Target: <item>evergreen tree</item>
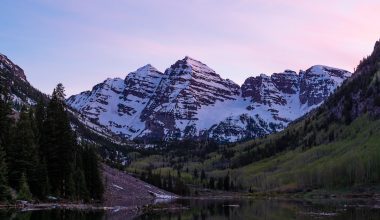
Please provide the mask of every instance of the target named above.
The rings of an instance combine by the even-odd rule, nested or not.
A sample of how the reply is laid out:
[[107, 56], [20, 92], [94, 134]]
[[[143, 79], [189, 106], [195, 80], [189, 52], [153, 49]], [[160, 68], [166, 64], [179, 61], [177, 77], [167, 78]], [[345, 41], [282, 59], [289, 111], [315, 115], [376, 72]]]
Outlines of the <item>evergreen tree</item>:
[[169, 172], [168, 181], [168, 191], [172, 192], [173, 190], [173, 182], [171, 174]]
[[71, 129], [67, 113], [65, 109], [64, 89], [62, 84], [58, 84], [54, 90], [50, 101], [46, 110], [46, 118], [43, 124], [43, 128], [41, 144], [41, 151], [42, 157], [46, 159], [48, 174], [52, 191], [52, 192], [69, 199], [75, 188], [73, 179], [74, 165], [74, 156], [76, 145], [76, 141]]
[[38, 165], [38, 161], [37, 146], [35, 142], [35, 139], [29, 113], [26, 107], [22, 107], [19, 120], [18, 120], [14, 134], [13, 140], [8, 154], [9, 160], [9, 180], [12, 187], [18, 189], [21, 177], [23, 173], [27, 176], [28, 183], [31, 187], [32, 192], [38, 191], [39, 185], [36, 176], [36, 169]]
[[58, 99], [59, 102], [64, 103], [65, 101], [65, 89], [63, 85], [64, 84], [59, 83], [56, 87], [53, 93], [56, 93], [52, 95], [54, 96], [54, 97]]
[[86, 185], [85, 176], [82, 170], [78, 168], [74, 172], [73, 178], [75, 186], [75, 199], [83, 199], [87, 201], [89, 197], [89, 193], [87, 188]]
[[23, 173], [21, 176], [19, 190], [17, 197], [18, 200], [25, 200], [30, 201], [32, 199], [32, 195], [29, 188], [25, 174]]
[[[38, 147], [39, 142], [38, 138], [39, 130], [38, 132], [37, 122], [35, 116], [35, 109], [31, 107], [28, 109], [30, 124], [31, 124], [31, 128], [33, 133], [34, 141], [34, 142]], [[40, 148], [36, 149], [39, 150], [39, 149]]]
[[43, 159], [39, 161], [36, 172], [37, 180], [37, 181], [39, 184], [39, 186], [36, 192], [34, 192], [35, 196], [39, 197], [37, 198], [43, 199], [47, 197], [45, 196], [48, 196], [50, 192], [50, 186], [49, 181], [47, 168], [46, 161], [47, 160]]
[[343, 119], [344, 121], [347, 125], [351, 123], [352, 119], [351, 113], [353, 105], [352, 98], [350, 94], [346, 94], [344, 97], [344, 101], [343, 112]]
[[194, 169], [193, 174], [194, 178], [197, 179], [198, 179], [198, 170], [196, 169]]
[[206, 175], [204, 170], [202, 168], [201, 175], [201, 179], [202, 181], [206, 179]]
[[217, 183], [217, 189], [219, 190], [223, 190], [223, 185], [224, 187], [223, 182], [223, 178], [219, 177]]
[[230, 189], [230, 178], [229, 173], [225, 176], [224, 181], [224, 189], [225, 191], [229, 191]]
[[35, 139], [39, 146], [38, 153], [39, 151], [39, 159], [40, 159], [37, 170], [38, 181], [40, 184], [40, 188], [39, 192], [37, 192], [36, 196], [42, 199], [48, 195], [49, 195], [51, 189], [49, 181], [47, 166], [46, 157], [43, 153], [42, 145], [43, 141], [42, 140], [43, 130], [44, 123], [46, 119], [46, 104], [42, 96], [40, 96], [36, 106], [35, 107], [35, 115], [34, 119], [35, 123], [34, 123], [36, 128], [35, 131]]
[[87, 145], [84, 146], [83, 159], [83, 168], [88, 191], [89, 191], [91, 198], [98, 200], [102, 200], [103, 199], [104, 187], [100, 170], [98, 156], [95, 150], [95, 146]]
[[40, 142], [41, 144], [41, 137], [43, 130], [43, 124], [46, 118], [46, 106], [44, 101], [42, 97], [40, 97], [35, 108], [35, 116], [37, 131], [39, 131], [35, 134], [39, 144]]
[[10, 198], [10, 191], [8, 186], [7, 173], [7, 167], [5, 155], [5, 152], [1, 145], [0, 146], [0, 202], [9, 200]]
[[0, 86], [0, 142], [3, 146], [7, 154], [8, 154], [9, 147], [11, 140], [11, 136], [12, 136], [11, 132], [11, 128], [13, 124], [13, 120], [11, 116], [12, 115], [12, 111], [11, 98], [9, 95], [8, 87], [4, 86]]
[[235, 185], [233, 181], [231, 181], [229, 189], [232, 190], [236, 190]]
[[215, 179], [212, 177], [210, 177], [209, 182], [209, 186], [207, 186], [211, 189], [214, 189], [215, 187]]

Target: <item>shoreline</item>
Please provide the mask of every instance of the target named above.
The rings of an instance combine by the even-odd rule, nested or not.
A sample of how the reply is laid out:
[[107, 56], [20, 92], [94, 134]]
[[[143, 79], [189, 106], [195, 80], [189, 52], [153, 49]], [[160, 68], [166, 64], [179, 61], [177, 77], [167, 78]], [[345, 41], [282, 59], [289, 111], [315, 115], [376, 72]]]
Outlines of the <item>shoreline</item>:
[[12, 204], [0, 204], [0, 210], [8, 209], [12, 209], [28, 211], [58, 209], [75, 210], [98, 211], [130, 210], [142, 210], [146, 207], [158, 204], [166, 204], [178, 200], [218, 200], [249, 199], [263, 199], [296, 200], [310, 200], [326, 199], [349, 200], [361, 199], [362, 200], [376, 200], [380, 201], [380, 192], [375, 193], [337, 193], [333, 191], [325, 191], [322, 193], [291, 193], [275, 194], [269, 193], [245, 194], [237, 194], [233, 195], [229, 194], [211, 196], [213, 195], [188, 196], [166, 199], [158, 199], [159, 203], [152, 202], [140, 205], [121, 205], [109, 206], [101, 203], [97, 204], [85, 203], [45, 203], [46, 202], [38, 203]]
[[315, 190], [309, 192], [287, 193], [236, 193], [231, 194], [230, 192], [223, 195], [219, 192], [215, 195], [204, 195], [180, 197], [171, 199], [153, 200], [144, 204], [132, 205], [129, 204], [134, 203], [133, 199], [124, 205], [111, 205], [104, 203], [90, 203], [86, 204], [82, 203], [72, 203], [68, 202], [56, 203], [43, 203], [7, 204], [0, 204], [0, 210], [13, 210], [22, 212], [52, 210], [56, 209], [89, 212], [106, 212], [112, 214], [120, 214], [132, 217], [135, 217], [150, 211], [169, 210], [180, 210], [185, 208], [177, 205], [176, 207], [176, 201], [181, 200], [274, 200], [303, 201], [320, 201], [324, 200], [339, 201], [343, 201], [364, 200], [380, 202], [380, 191], [378, 190], [365, 191], [360, 193], [349, 190]]

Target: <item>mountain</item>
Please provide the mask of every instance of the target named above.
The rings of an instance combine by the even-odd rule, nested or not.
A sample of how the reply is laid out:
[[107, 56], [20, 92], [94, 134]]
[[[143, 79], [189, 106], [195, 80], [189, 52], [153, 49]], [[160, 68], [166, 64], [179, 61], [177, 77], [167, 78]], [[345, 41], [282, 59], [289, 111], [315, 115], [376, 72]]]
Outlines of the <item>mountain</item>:
[[[230, 80], [224, 79], [213, 70], [203, 63], [189, 57], [185, 57], [174, 64], [163, 73], [157, 70], [151, 65], [147, 65], [127, 75], [125, 79], [108, 79], [97, 85], [93, 89], [71, 97], [66, 101], [73, 110], [72, 121], [85, 132], [86, 128], [101, 135], [106, 134], [106, 138], [115, 140], [119, 137], [130, 140], [150, 140], [198, 138], [203, 139], [211, 138], [223, 142], [230, 142], [260, 137], [284, 129], [288, 124], [321, 104], [351, 73], [339, 69], [317, 65], [299, 73], [289, 70], [269, 76], [263, 74], [246, 79], [241, 87]], [[0, 54], [0, 67], [1, 73], [0, 84], [10, 89], [15, 108], [19, 108], [23, 104], [35, 104], [42, 96], [45, 101], [49, 98], [29, 84], [23, 70], [4, 55]]]
[[22, 68], [12, 62], [6, 55], [0, 54], [0, 86], [3, 88], [8, 88], [11, 95], [10, 97], [13, 101], [15, 108], [19, 108], [21, 105], [25, 104], [29, 105], [34, 104], [41, 98], [47, 101], [47, 96], [42, 93], [37, 89], [32, 86], [27, 80], [26, 76]]
[[[242, 143], [230, 150], [231, 157], [225, 168], [224, 172], [218, 171], [219, 175], [229, 173], [253, 191], [278, 192], [292, 193], [310, 191], [316, 189], [334, 190], [339, 189], [351, 190], [355, 193], [361, 193], [372, 194], [376, 187], [380, 182], [379, 172], [380, 150], [380, 70], [379, 66], [380, 60], [380, 41], [375, 44], [372, 54], [361, 61], [352, 77], [347, 80], [319, 107], [303, 118], [293, 123], [283, 131], [263, 138]], [[215, 170], [218, 168], [202, 167], [208, 170]], [[203, 164], [209, 164], [207, 160]]]
[[[264, 75], [248, 79], [243, 87], [243, 97], [249, 97], [253, 101], [252, 108], [266, 102], [265, 108], [274, 108], [289, 101], [288, 97], [299, 94], [299, 101], [301, 106], [319, 106], [302, 117], [289, 124], [284, 130], [264, 137], [232, 144], [216, 144], [210, 141], [192, 141], [186, 140], [162, 144], [160, 149], [155, 152], [133, 159], [127, 169], [131, 171], [143, 172], [148, 169], [154, 173], [180, 173], [189, 184], [196, 184], [195, 188], [200, 189], [205, 186], [211, 190], [215, 188], [229, 190], [248, 191], [260, 196], [273, 196], [278, 197], [280, 193], [296, 194], [310, 198], [323, 198], [344, 196], [352, 198], [360, 196], [377, 197], [379, 190], [380, 174], [380, 42], [377, 42], [371, 55], [362, 60], [351, 77], [343, 82], [339, 80], [347, 73], [330, 68], [319, 66], [315, 66], [298, 74], [288, 71], [279, 75], [275, 73], [270, 77]], [[198, 171], [205, 172], [206, 181], [199, 181]], [[329, 91], [333, 90], [338, 82], [343, 83], [328, 97]], [[230, 188], [221, 186], [222, 180], [230, 184]], [[317, 101], [325, 99], [322, 105]], [[322, 81], [327, 87], [321, 86]]]
[[[0, 91], [3, 91], [10, 95], [8, 97], [12, 100], [15, 117], [17, 117], [22, 105], [35, 105], [41, 98], [47, 104], [49, 100], [49, 96], [43, 93], [31, 85], [28, 81], [25, 73], [23, 69], [6, 56], [0, 53]], [[100, 146], [99, 150], [102, 156], [115, 162], [122, 163], [125, 161], [125, 153], [128, 149], [125, 142], [121, 142], [114, 136], [110, 135], [106, 136], [82, 121], [77, 113], [68, 109], [68, 111], [72, 127], [76, 132], [78, 139], [90, 142]]]
[[205, 64], [190, 57], [186, 57], [174, 64], [163, 73], [151, 66], [147, 65], [131, 73], [123, 80], [119, 78], [108, 79], [92, 88], [94, 89], [70, 97], [66, 102], [81, 115], [81, 120], [94, 129], [105, 133], [112, 134], [131, 140], [166, 140], [194, 138], [206, 139], [210, 138], [223, 142], [230, 142], [259, 137], [284, 129], [288, 124], [321, 104], [343, 81], [351, 76], [350, 72], [344, 70], [318, 65], [298, 73], [289, 70], [269, 76], [262, 74], [256, 77], [249, 77], [241, 87], [229, 79], [224, 79]]

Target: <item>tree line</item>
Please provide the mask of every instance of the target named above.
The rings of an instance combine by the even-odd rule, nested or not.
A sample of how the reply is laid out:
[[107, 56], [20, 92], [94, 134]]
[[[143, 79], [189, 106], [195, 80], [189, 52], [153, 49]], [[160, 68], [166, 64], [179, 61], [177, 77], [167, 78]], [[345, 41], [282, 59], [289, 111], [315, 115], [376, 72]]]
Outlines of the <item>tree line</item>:
[[135, 173], [141, 180], [157, 187], [176, 194], [186, 196], [190, 195], [190, 188], [181, 180], [180, 176], [175, 177], [173, 176], [169, 173], [169, 175], [161, 175], [161, 173], [153, 173], [151, 169], [147, 169], [149, 170], [146, 172], [139, 173]]
[[104, 189], [103, 183], [99, 169], [99, 161], [95, 147], [85, 143], [79, 143], [76, 135], [71, 126], [65, 104], [65, 96], [63, 84], [58, 84], [54, 90], [51, 97], [47, 102], [41, 97], [35, 106], [22, 106], [20, 111], [14, 111], [12, 99], [9, 90], [6, 86], [0, 87], [1, 92], [0, 99], [0, 201], [4, 202], [16, 200], [31, 200], [35, 199], [43, 201], [53, 197], [61, 199], [81, 201], [102, 200]]

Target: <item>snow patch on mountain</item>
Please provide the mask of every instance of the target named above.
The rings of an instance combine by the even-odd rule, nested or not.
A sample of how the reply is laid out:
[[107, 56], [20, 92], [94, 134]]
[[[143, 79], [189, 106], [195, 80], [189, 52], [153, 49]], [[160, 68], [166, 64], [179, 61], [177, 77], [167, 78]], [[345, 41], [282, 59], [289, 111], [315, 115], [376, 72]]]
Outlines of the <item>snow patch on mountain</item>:
[[155, 140], [161, 139], [202, 138], [213, 138], [220, 141], [236, 141], [244, 139], [260, 137], [283, 129], [292, 121], [300, 117], [318, 106], [347, 78], [351, 76], [350, 72], [330, 67], [319, 65], [313, 66], [305, 71], [296, 72], [289, 70], [269, 76], [264, 74], [254, 77], [249, 77], [241, 87], [232, 81], [223, 78], [205, 64], [190, 57], [185, 57], [174, 64], [163, 73], [159, 71], [149, 64], [127, 75], [125, 79], [109, 79], [97, 85], [93, 89], [71, 97], [67, 101], [68, 105], [77, 110], [87, 121], [113, 133], [131, 139]]

